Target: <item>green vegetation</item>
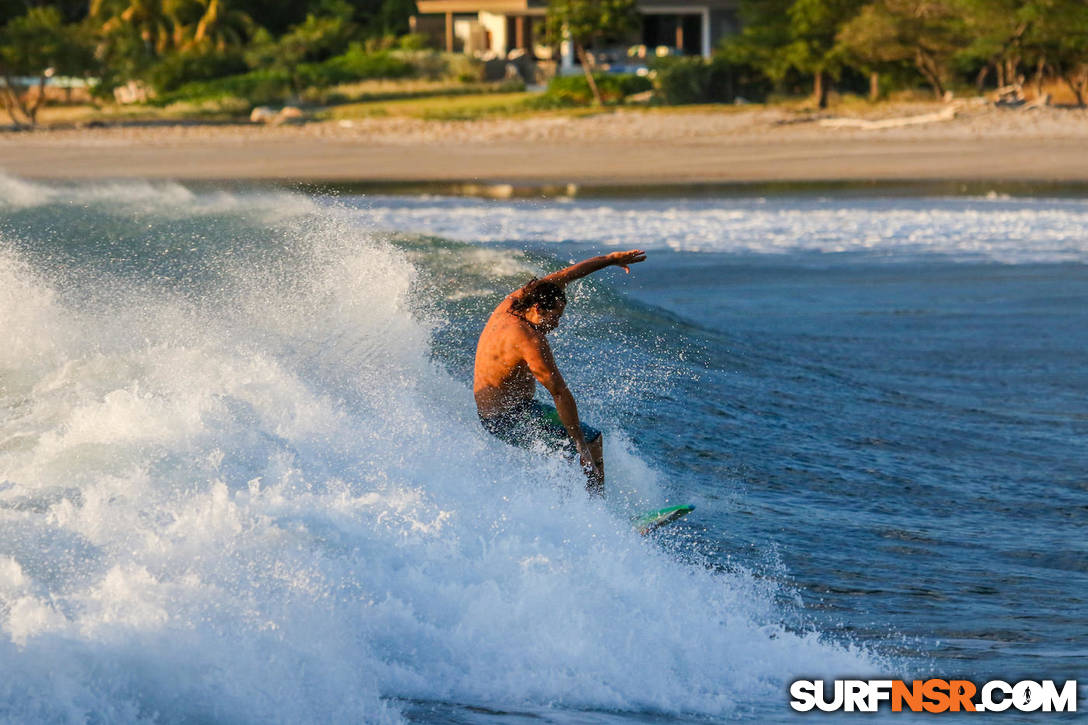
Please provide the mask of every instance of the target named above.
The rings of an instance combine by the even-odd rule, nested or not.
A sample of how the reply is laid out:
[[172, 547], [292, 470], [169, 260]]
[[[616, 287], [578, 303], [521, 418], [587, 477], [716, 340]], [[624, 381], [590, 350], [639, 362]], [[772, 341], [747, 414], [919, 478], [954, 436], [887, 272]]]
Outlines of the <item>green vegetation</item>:
[[413, 75], [413, 68], [411, 64], [386, 52], [368, 54], [353, 48], [346, 53], [332, 58], [322, 63], [300, 63], [289, 68], [271, 64], [265, 68], [208, 80], [190, 81], [173, 88], [166, 82], [156, 87], [161, 93], [154, 101], [160, 105], [181, 102], [198, 102], [231, 98], [245, 99], [256, 105], [275, 103], [293, 95], [298, 96], [306, 90], [312, 91], [325, 89], [338, 84], [374, 78], [403, 78]]
[[102, 100], [110, 99], [120, 87], [131, 100], [144, 100], [160, 107], [181, 105], [226, 107], [238, 114], [259, 103], [305, 102], [338, 85], [375, 78], [440, 77], [450, 74], [466, 77], [464, 63], [424, 49], [420, 36], [406, 35], [409, 17], [415, 12], [414, 0], [92, 0], [88, 3], [65, 0], [49, 3], [0, 0], [0, 100], [16, 126], [34, 126], [41, 106], [56, 97], [47, 79], [64, 77], [66, 88], [78, 87]]
[[670, 105], [678, 105], [733, 100], [732, 84], [733, 78], [729, 64], [719, 55], [707, 63], [701, 58], [667, 57], [659, 59], [655, 64], [656, 84], [661, 101]]
[[582, 76], [557, 77], [551, 80], [545, 93], [536, 100], [535, 105], [539, 108], [552, 108], [585, 105], [592, 103], [613, 105], [623, 103], [626, 97], [653, 89], [651, 79], [633, 74], [593, 74], [591, 87], [590, 80]]
[[[0, 102], [15, 126], [34, 126], [46, 103], [83, 98], [112, 99], [116, 91], [143, 105], [122, 114], [191, 113], [238, 117], [257, 105], [343, 105], [340, 110], [319, 113], [323, 119], [401, 113], [422, 118], [467, 118], [542, 110], [619, 104], [652, 89], [652, 104], [730, 103], [741, 97], [757, 101], [810, 94], [816, 107], [826, 105], [831, 91], [875, 98], [920, 88], [936, 96], [1034, 84], [1036, 95], [1063, 85], [1082, 107], [1088, 99], [1088, 7], [1083, 0], [740, 0], [741, 32], [725, 38], [711, 59], [666, 57], [652, 60], [650, 78], [597, 72], [590, 49], [626, 44], [638, 33], [635, 0], [549, 0], [546, 42], [571, 41], [585, 75], [554, 79], [543, 94], [523, 95], [518, 84], [483, 84], [485, 64], [470, 57], [428, 49], [426, 36], [407, 34], [415, 0], [52, 0], [0, 0]], [[365, 85], [398, 80], [396, 88]]]
[[768, 81], [780, 90], [790, 90], [808, 82], [817, 105], [826, 105], [828, 85], [833, 81], [852, 91], [867, 85], [871, 100], [883, 94], [882, 83], [905, 89], [924, 84], [938, 97], [951, 88], [983, 89], [989, 78], [998, 88], [1030, 80], [1040, 89], [1046, 81], [1066, 82], [1082, 106], [1088, 78], [1088, 8], [1082, 0], [743, 0], [741, 6], [743, 32], [725, 42], [719, 54], [748, 77], [738, 87], [754, 80]]
[[585, 49], [598, 41], [613, 41], [624, 36], [626, 32], [638, 26], [638, 19], [635, 0], [549, 0], [546, 24], [547, 36], [555, 46], [566, 39], [572, 42], [582, 67], [587, 86], [591, 91], [595, 105], [602, 105], [603, 97], [595, 79], [592, 56]]
[[0, 100], [15, 126], [34, 125], [45, 98], [44, 88], [49, 77], [60, 74], [75, 74], [92, 65], [94, 59], [89, 37], [81, 26], [64, 23], [60, 11], [54, 7], [32, 7], [23, 15], [13, 18], [0, 28]]
[[533, 110], [532, 102], [534, 94], [523, 92], [504, 92], [498, 91], [493, 93], [455, 94], [439, 96], [371, 101], [338, 105], [322, 113], [320, 118], [332, 120], [349, 120], [380, 117], [401, 117], [428, 120], [475, 120], [486, 117], [515, 115]]

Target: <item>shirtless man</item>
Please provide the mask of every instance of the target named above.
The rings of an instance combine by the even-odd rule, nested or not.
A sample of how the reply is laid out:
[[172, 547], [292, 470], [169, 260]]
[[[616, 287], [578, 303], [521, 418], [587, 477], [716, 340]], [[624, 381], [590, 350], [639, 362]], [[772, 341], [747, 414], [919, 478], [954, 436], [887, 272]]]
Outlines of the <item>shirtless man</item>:
[[[567, 284], [609, 266], [619, 266], [629, 273], [629, 265], [645, 260], [646, 256], [640, 249], [591, 258], [540, 279], [535, 279], [506, 297], [491, 314], [479, 339], [475, 358], [474, 393], [481, 422], [486, 429], [508, 443], [527, 447], [538, 441], [570, 458], [578, 457], [588, 478], [587, 489], [593, 494], [603, 494], [604, 476], [601, 432], [579, 421], [576, 403], [557, 367], [545, 336], [557, 327], [566, 305], [564, 289]], [[535, 377], [553, 397], [555, 408], [534, 401]]]

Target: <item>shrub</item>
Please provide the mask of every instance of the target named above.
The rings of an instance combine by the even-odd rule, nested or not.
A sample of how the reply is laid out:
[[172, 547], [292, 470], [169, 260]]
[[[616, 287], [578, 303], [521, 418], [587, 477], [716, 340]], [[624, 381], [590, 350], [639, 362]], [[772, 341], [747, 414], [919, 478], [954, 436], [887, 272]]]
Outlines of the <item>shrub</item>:
[[739, 94], [749, 99], [763, 98], [770, 89], [764, 77], [754, 73], [750, 67], [731, 63], [726, 57], [719, 55], [709, 60], [698, 57], [665, 57], [655, 60], [653, 66], [656, 90], [664, 103], [671, 105], [707, 103], [732, 103]]
[[431, 49], [402, 49], [391, 51], [391, 56], [411, 66], [411, 76], [431, 80], [453, 79], [468, 83], [484, 81], [484, 63], [477, 58], [461, 53], [446, 53]]
[[413, 76], [430, 80], [439, 80], [445, 78], [449, 75], [450, 65], [443, 53], [431, 50], [402, 50], [397, 52], [396, 57], [411, 65]]
[[724, 68], [723, 72], [714, 76], [721, 78], [726, 88], [724, 101], [732, 102], [739, 98], [743, 98], [749, 101], [765, 102], [774, 89], [774, 85], [761, 69], [748, 64], [734, 65], [716, 57], [713, 62]]
[[398, 45], [398, 40], [397, 36], [390, 34], [385, 34], [370, 37], [365, 40], [365, 52], [371, 54], [375, 54], [395, 49]]
[[414, 74], [413, 66], [408, 62], [395, 56], [387, 51], [367, 53], [358, 44], [353, 44], [344, 54], [336, 56], [313, 68], [309, 72], [313, 80], [311, 85], [327, 85], [374, 78], [403, 78]]
[[446, 76], [464, 83], [478, 82], [484, 80], [484, 62], [474, 57], [460, 53], [452, 54], [444, 53], [440, 56], [446, 60]]
[[412, 65], [387, 53], [367, 54], [358, 46], [354, 46], [347, 52], [321, 63], [302, 63], [289, 70], [281, 68], [262, 69], [215, 79], [185, 83], [171, 92], [160, 96], [159, 101], [163, 105], [179, 102], [196, 103], [230, 97], [246, 99], [254, 105], [275, 104], [296, 93], [312, 99], [322, 98], [322, 94], [313, 92], [336, 84], [372, 78], [400, 78], [413, 75]]
[[205, 81], [197, 81], [186, 83], [171, 93], [160, 96], [157, 102], [163, 105], [185, 101], [195, 103], [233, 97], [245, 99], [255, 106], [279, 102], [291, 92], [291, 79], [288, 73], [282, 70], [259, 70], [246, 73]]
[[197, 102], [191, 102], [183, 101], [172, 103], [167, 106], [165, 110], [183, 114], [199, 114], [228, 115], [237, 116], [247, 114], [253, 106], [247, 100], [230, 96], [226, 96], [215, 99], [210, 99]]
[[177, 89], [188, 82], [208, 80], [241, 73], [247, 69], [241, 51], [227, 52], [189, 52], [175, 53], [164, 57], [146, 72], [144, 78], [159, 94], [168, 93]]
[[430, 38], [426, 35], [418, 33], [411, 33], [400, 37], [398, 41], [398, 46], [400, 50], [409, 51], [418, 51], [426, 49], [430, 46]]
[[[593, 94], [584, 75], [553, 77], [539, 105], [569, 106], [592, 104]], [[621, 103], [626, 96], [652, 89], [653, 85], [649, 78], [631, 74], [594, 74], [594, 78], [605, 104]]]
[[653, 65], [655, 73], [655, 85], [663, 101], [670, 105], [701, 103], [709, 101], [710, 69], [702, 57], [664, 57], [656, 60]]
[[731, 102], [735, 99], [734, 82], [734, 70], [724, 58], [717, 57], [709, 61], [700, 57], [664, 57], [654, 61], [655, 85], [662, 100], [666, 103], [672, 105], [720, 102]]

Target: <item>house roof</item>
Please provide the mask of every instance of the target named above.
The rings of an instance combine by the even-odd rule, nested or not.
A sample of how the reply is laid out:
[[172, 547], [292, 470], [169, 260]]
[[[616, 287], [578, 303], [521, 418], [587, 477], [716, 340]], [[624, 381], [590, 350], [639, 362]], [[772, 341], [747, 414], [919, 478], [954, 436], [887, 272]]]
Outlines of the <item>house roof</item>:
[[510, 14], [527, 13], [533, 11], [543, 11], [547, 5], [546, 0], [417, 0], [418, 12], [422, 14], [435, 13], [470, 13], [487, 12], [499, 14]]
[[[540, 15], [547, 9], [547, 0], [416, 0], [419, 14], [444, 13], [471, 13], [486, 12], [498, 14], [515, 14]], [[672, 8], [684, 12], [690, 12], [694, 9], [736, 9], [739, 0], [638, 0], [637, 5], [639, 10], [644, 13], [660, 13]]]

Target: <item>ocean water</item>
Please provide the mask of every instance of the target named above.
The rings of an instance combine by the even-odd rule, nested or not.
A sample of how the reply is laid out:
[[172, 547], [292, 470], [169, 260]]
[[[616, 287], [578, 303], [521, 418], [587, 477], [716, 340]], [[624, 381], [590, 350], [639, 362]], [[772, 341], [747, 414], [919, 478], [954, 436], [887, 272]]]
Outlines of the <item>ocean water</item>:
[[[462, 198], [316, 195], [285, 191], [196, 189], [169, 183], [38, 184], [0, 176], [0, 671], [0, 722], [203, 723], [311, 722], [584, 723], [768, 721], [791, 720], [786, 687], [795, 678], [852, 676], [1088, 679], [1088, 451], [1088, 201], [1028, 198], [824, 198], [486, 201]], [[517, 450], [487, 436], [476, 420], [471, 393], [472, 344], [500, 296], [530, 278], [597, 252], [635, 247], [650, 254], [629, 276], [611, 268], [577, 284], [552, 346], [586, 420], [605, 430], [608, 499], [588, 501], [578, 471], [537, 451]], [[667, 503], [696, 503], [697, 512], [651, 538], [632, 533], [628, 516]]]

